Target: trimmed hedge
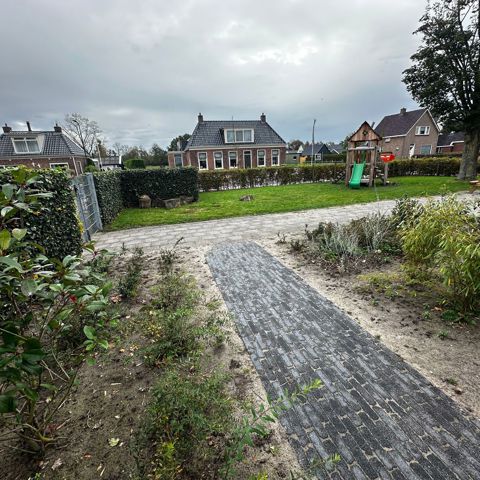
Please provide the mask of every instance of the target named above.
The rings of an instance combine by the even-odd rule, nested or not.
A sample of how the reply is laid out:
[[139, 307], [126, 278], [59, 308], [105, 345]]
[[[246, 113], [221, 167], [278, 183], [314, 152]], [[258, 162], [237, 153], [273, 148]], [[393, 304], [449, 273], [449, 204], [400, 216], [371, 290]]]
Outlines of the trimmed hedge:
[[329, 181], [337, 176], [345, 168], [344, 164], [326, 164], [305, 165], [288, 165], [276, 167], [244, 169], [236, 169], [217, 171], [204, 171], [200, 172], [198, 178], [200, 191], [218, 190], [242, 188], [250, 188], [269, 185], [283, 185], [308, 182], [312, 182]]
[[348, 154], [344, 153], [337, 154], [331, 153], [333, 154], [323, 154], [323, 161], [327, 163], [346, 163], [346, 155]]
[[135, 159], [129, 159], [125, 161], [125, 167], [128, 169], [145, 169], [145, 163], [143, 159], [137, 158], [133, 158]]
[[389, 176], [454, 176], [458, 174], [460, 166], [461, 160], [460, 158], [444, 157], [442, 158], [438, 157], [434, 158], [430, 157], [429, 158], [413, 159], [403, 159], [395, 160], [389, 164]]
[[95, 172], [93, 175], [97, 198], [99, 206], [102, 222], [106, 225], [113, 221], [123, 208], [121, 181], [122, 170], [111, 170], [109, 171]]
[[142, 195], [147, 194], [152, 200], [152, 205], [158, 204], [160, 200], [175, 198], [181, 196], [188, 196], [198, 200], [198, 171], [193, 168], [180, 168], [178, 169], [138, 170], [127, 170], [121, 172], [121, 185], [123, 204], [124, 207], [138, 207], [138, 198]]
[[[48, 209], [39, 215], [27, 214], [23, 217], [25, 225], [29, 232], [29, 239], [45, 248], [47, 257], [63, 258], [68, 255], [80, 254], [82, 250], [82, 243], [80, 229], [74, 197], [72, 192], [71, 181], [67, 173], [59, 169], [35, 171], [42, 182], [44, 189], [54, 194], [49, 198], [42, 198], [38, 200]], [[0, 173], [0, 180], [2, 184], [11, 181], [11, 177], [7, 169]]]

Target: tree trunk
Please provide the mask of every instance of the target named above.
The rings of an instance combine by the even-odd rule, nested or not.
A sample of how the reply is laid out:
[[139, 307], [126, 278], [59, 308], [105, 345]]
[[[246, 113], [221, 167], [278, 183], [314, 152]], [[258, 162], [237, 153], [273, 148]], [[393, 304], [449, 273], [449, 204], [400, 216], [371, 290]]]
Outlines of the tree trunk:
[[465, 133], [465, 141], [461, 164], [458, 179], [461, 180], [473, 180], [477, 178], [477, 163], [479, 154], [480, 140], [480, 130], [470, 131]]

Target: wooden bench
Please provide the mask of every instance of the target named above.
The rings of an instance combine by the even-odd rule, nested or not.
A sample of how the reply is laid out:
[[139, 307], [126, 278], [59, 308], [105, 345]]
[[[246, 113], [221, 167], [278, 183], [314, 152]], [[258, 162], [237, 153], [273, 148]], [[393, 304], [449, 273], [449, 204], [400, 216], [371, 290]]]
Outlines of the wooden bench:
[[480, 188], [480, 184], [479, 180], [473, 180], [469, 182], [470, 184], [470, 190], [469, 190], [472, 195], [476, 190]]

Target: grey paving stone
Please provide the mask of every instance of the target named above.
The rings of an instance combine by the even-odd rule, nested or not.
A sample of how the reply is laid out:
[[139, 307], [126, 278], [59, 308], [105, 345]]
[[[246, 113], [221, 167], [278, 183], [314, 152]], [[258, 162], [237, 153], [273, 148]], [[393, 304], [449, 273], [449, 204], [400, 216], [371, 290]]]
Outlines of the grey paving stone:
[[[97, 233], [94, 238], [99, 248], [108, 248], [112, 250], [119, 250], [124, 242], [129, 248], [137, 246], [156, 249], [172, 246], [180, 237], [184, 237], [183, 245], [207, 245], [239, 240], [255, 240], [266, 237], [273, 237], [278, 233], [287, 233], [300, 234], [307, 224], [312, 228], [322, 221], [328, 221], [341, 223], [376, 212], [389, 212], [396, 203], [391, 200], [377, 202], [294, 212], [240, 217], [182, 224], [157, 226], [140, 228], [110, 232]], [[474, 197], [466, 194], [458, 194], [460, 199], [470, 199]]]
[[316, 458], [338, 452], [343, 458], [335, 472], [323, 473], [320, 478], [374, 479], [480, 479], [480, 425], [477, 420], [464, 414], [455, 403], [396, 355], [373, 338], [349, 317], [254, 242], [215, 245], [207, 256], [208, 263], [230, 311], [234, 314], [238, 330], [268, 393], [275, 398], [286, 388], [292, 389], [319, 377], [326, 386], [311, 395], [306, 403], [297, 405], [282, 416], [281, 421], [301, 462], [306, 466]]

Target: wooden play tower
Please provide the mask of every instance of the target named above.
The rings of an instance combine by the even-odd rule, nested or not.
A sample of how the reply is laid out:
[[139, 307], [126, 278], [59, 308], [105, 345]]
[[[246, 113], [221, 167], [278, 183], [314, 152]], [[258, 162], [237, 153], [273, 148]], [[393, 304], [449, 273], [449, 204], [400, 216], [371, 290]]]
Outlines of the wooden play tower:
[[388, 164], [380, 160], [380, 151], [379, 143], [383, 138], [365, 121], [355, 133], [348, 139], [345, 184], [353, 188], [359, 188], [361, 183], [372, 187], [376, 176], [381, 177], [384, 184], [387, 182]]

